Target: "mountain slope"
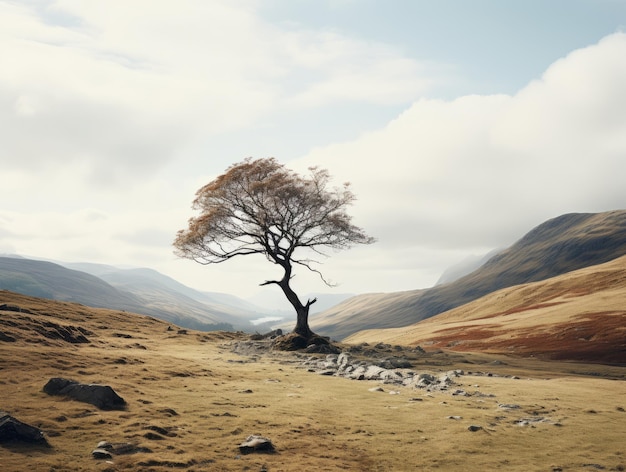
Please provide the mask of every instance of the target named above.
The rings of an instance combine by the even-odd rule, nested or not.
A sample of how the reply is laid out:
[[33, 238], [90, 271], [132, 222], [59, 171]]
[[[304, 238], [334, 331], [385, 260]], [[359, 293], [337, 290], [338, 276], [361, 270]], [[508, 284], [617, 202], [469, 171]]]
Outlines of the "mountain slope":
[[113, 286], [100, 278], [82, 271], [73, 270], [51, 262], [33, 260], [24, 258], [0, 257], [0, 288], [28, 295], [64, 301], [71, 301], [94, 307], [116, 309], [148, 315], [185, 327], [199, 329], [232, 329], [231, 325], [222, 318], [219, 311], [212, 311], [210, 307], [182, 295], [175, 297], [173, 293], [159, 287], [152, 287], [152, 295], [146, 296], [149, 290], [132, 293]]
[[109, 307], [117, 309], [131, 311], [141, 306], [141, 300], [132, 294], [116, 289], [97, 277], [76, 270], [72, 270], [53, 263], [22, 258], [0, 257], [0, 288], [29, 295], [65, 301], [73, 301], [96, 307]]
[[202, 314], [208, 310], [223, 322], [228, 322], [240, 328], [249, 328], [247, 320], [263, 317], [263, 309], [255, 306], [243, 300], [231, 295], [209, 292], [201, 292], [186, 286], [175, 280], [152, 269], [144, 268], [122, 269], [113, 266], [89, 263], [61, 263], [66, 267], [80, 270], [95, 275], [115, 287], [137, 295], [148, 302], [150, 306], [175, 307], [184, 308], [189, 312]]
[[232, 312], [235, 316], [255, 318], [259, 316], [259, 312], [264, 312], [263, 308], [230, 294], [215, 292], [203, 292], [189, 287], [168, 276], [150, 268], [140, 268], [124, 269], [109, 265], [90, 263], [69, 263], [59, 262], [59, 264], [69, 268], [89, 273], [102, 279], [114, 286], [128, 285], [132, 289], [134, 285], [148, 285], [152, 283], [193, 299], [210, 305], [221, 306], [224, 312]]
[[626, 365], [626, 255], [610, 262], [581, 269], [545, 280], [506, 288], [489, 294], [477, 300], [409, 326], [391, 329], [362, 331], [349, 336], [346, 341], [352, 343], [368, 342], [373, 343], [381, 342], [462, 351], [474, 351], [542, 357], [554, 359], [579, 360]]
[[[605, 262], [626, 254], [626, 209], [594, 214], [568, 214], [549, 220], [532, 230], [512, 246], [496, 255], [475, 271], [453, 282], [428, 289], [389, 294], [361, 295], [350, 299], [329, 310], [311, 317], [311, 326], [316, 332], [340, 339], [365, 328], [386, 328], [406, 326], [462, 305], [499, 289], [529, 282], [542, 280], [571, 271]], [[369, 299], [375, 299], [375, 303], [369, 303]]]

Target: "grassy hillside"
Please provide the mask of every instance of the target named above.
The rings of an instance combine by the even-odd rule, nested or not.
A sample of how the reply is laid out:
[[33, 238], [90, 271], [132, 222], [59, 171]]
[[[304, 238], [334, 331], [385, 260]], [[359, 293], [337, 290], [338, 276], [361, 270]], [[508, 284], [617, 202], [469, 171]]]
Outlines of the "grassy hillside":
[[[436, 376], [451, 369], [465, 369], [456, 386], [470, 393], [454, 396], [452, 391], [428, 392], [417, 389], [313, 374], [300, 367], [301, 359], [292, 353], [234, 354], [230, 345], [243, 339], [240, 334], [168, 331], [168, 324], [149, 317], [0, 292], [0, 321], [0, 395], [3, 409], [18, 419], [44, 429], [50, 448], [14, 443], [0, 444], [3, 470], [72, 472], [259, 471], [376, 471], [380, 472], [481, 470], [538, 471], [601, 469], [624, 470], [623, 439], [626, 435], [624, 368], [501, 357], [485, 354], [425, 353], [413, 369]], [[91, 405], [45, 394], [42, 389], [50, 377], [63, 376], [85, 383], [109, 384], [129, 404], [125, 410], [103, 411]], [[95, 460], [90, 453], [101, 440], [140, 446], [143, 452], [116, 456], [110, 461]], [[274, 454], [241, 454], [237, 447], [251, 433], [269, 437], [277, 450]], [[88, 342], [75, 344], [56, 335], [68, 331], [82, 332]], [[474, 433], [469, 426], [481, 427]]]
[[542, 280], [571, 271], [609, 261], [626, 254], [626, 209], [596, 214], [568, 214], [550, 220], [536, 227], [512, 246], [496, 255], [477, 270], [453, 282], [428, 289], [396, 293], [357, 296], [331, 309], [312, 317], [311, 324], [314, 331], [341, 339], [362, 329], [399, 327], [409, 325], [462, 305], [499, 289], [529, 282]]
[[581, 360], [626, 365], [626, 255], [613, 261], [564, 274], [547, 280], [502, 289], [462, 306], [407, 327], [382, 330], [369, 330], [356, 333], [347, 338], [345, 342], [356, 343], [364, 342], [375, 343], [380, 342], [464, 351], [500, 353], [556, 359]]

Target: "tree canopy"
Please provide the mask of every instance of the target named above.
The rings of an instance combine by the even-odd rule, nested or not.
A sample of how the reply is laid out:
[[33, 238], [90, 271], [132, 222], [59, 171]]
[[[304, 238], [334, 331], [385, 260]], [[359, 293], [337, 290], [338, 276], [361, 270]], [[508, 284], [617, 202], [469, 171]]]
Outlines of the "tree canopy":
[[357, 244], [369, 244], [375, 241], [352, 222], [345, 209], [356, 200], [348, 182], [339, 187], [330, 187], [331, 178], [327, 170], [311, 167], [307, 176], [302, 176], [288, 169], [274, 158], [248, 159], [229, 167], [226, 172], [197, 191], [192, 207], [201, 213], [189, 219], [188, 229], [178, 231], [174, 244], [176, 255], [204, 264], [222, 263], [236, 256], [262, 254], [271, 262], [284, 268], [281, 280], [268, 280], [260, 285], [278, 284], [297, 313], [296, 333], [309, 338], [312, 334], [308, 325], [308, 309], [315, 299], [303, 304], [290, 286], [294, 265], [300, 265], [319, 274], [326, 283], [321, 272], [314, 265], [315, 261], [310, 258], [311, 252], [324, 255], [323, 248], [345, 249]]

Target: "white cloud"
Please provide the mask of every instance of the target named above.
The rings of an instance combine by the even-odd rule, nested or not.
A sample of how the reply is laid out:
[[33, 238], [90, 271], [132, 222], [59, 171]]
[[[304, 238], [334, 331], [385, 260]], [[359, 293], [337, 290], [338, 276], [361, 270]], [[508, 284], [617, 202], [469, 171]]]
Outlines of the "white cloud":
[[[396, 263], [401, 260], [414, 267], [415, 273], [429, 266], [417, 248], [439, 251], [440, 261], [447, 258], [445, 251], [465, 250], [466, 254], [513, 243], [533, 226], [562, 213], [609, 210], [623, 207], [626, 197], [623, 176], [626, 172], [626, 34], [615, 34], [590, 47], [574, 52], [551, 66], [540, 80], [534, 81], [514, 96], [467, 96], [451, 101], [419, 100], [385, 128], [354, 141], [317, 149], [293, 166], [299, 170], [313, 164], [328, 168], [338, 181], [351, 180], [358, 199], [354, 211], [358, 223], [379, 238], [378, 246]], [[410, 279], [405, 289], [415, 282]]]
[[[0, 118], [6, 138], [0, 146], [0, 161], [5, 167], [37, 169], [81, 164], [91, 167], [91, 181], [112, 184], [137, 171], [150, 175], [174, 159], [199, 138], [251, 125], [280, 110], [327, 105], [338, 100], [357, 100], [375, 103], [395, 102], [414, 98], [427, 82], [416, 63], [388, 47], [323, 32], [300, 30], [282, 30], [261, 21], [255, 14], [253, 2], [183, 0], [173, 8], [170, 2], [152, 0], [96, 2], [62, 0], [24, 4], [0, 3], [0, 58]], [[72, 19], [62, 26], [49, 23], [54, 15]]]
[[398, 52], [385, 45], [346, 38], [334, 32], [316, 33], [301, 32], [291, 35], [287, 44], [291, 61], [302, 69], [297, 79], [306, 87], [287, 100], [293, 106], [317, 107], [335, 102], [352, 101], [380, 104], [393, 104], [406, 103], [407, 99], [414, 99], [422, 94], [432, 86], [434, 80], [425, 73], [417, 62], [402, 56]]
[[[407, 104], [407, 109], [384, 127], [352, 141], [328, 145], [320, 129], [319, 147], [299, 161], [275, 154], [298, 171], [315, 164], [328, 168], [338, 183], [352, 180], [358, 199], [354, 208], [355, 222], [380, 240], [374, 245], [333, 255], [323, 264], [325, 274], [345, 291], [414, 289], [434, 283], [443, 269], [472, 253], [478, 254], [512, 241], [543, 220], [568, 211], [602, 211], [625, 205], [623, 185], [626, 126], [626, 35], [616, 34], [557, 61], [539, 78], [515, 95], [467, 96], [448, 101], [420, 98], [444, 69], [419, 63], [394, 46], [358, 39], [338, 32], [264, 23], [256, 13], [256, 1], [186, 0], [175, 3], [155, 0], [88, 2], [77, 0], [0, 2], [0, 164], [3, 168], [0, 248], [34, 256], [155, 267], [193, 286], [247, 293], [272, 274], [265, 260], [239, 262], [210, 268], [175, 259], [168, 241], [186, 224], [194, 191], [224, 169], [223, 158], [236, 160], [240, 142], [215, 145], [218, 153], [206, 153], [206, 143], [232, 132], [255, 156], [259, 146], [281, 148], [283, 142], [302, 140], [302, 136], [285, 130], [293, 122], [334, 121], [336, 106], [347, 103], [382, 108]], [[321, 287], [315, 277], [298, 273], [298, 284], [310, 280], [314, 290]]]

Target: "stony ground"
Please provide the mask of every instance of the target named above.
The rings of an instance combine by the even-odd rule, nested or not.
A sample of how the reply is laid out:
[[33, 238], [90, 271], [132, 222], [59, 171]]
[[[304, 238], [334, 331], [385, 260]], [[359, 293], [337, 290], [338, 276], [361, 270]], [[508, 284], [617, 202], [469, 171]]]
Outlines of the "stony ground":
[[[272, 351], [268, 341], [251, 341], [241, 334], [188, 332], [147, 317], [12, 296], [1, 301], [19, 307], [20, 311], [0, 309], [0, 409], [44, 431], [48, 447], [13, 442], [0, 445], [3, 470], [82, 471], [321, 471], [496, 470], [517, 471], [624, 470], [626, 426], [626, 370], [622, 367], [440, 351], [425, 351], [380, 344], [339, 345], [340, 354], [291, 353]], [[110, 385], [128, 404], [122, 410], [102, 410], [90, 404], [46, 394], [42, 389], [51, 377], [67, 377], [79, 382]], [[239, 447], [251, 434], [269, 439], [275, 452], [241, 452]], [[102, 440], [118, 446], [121, 452], [95, 459], [93, 452]], [[398, 371], [402, 379], [388, 377]]]

